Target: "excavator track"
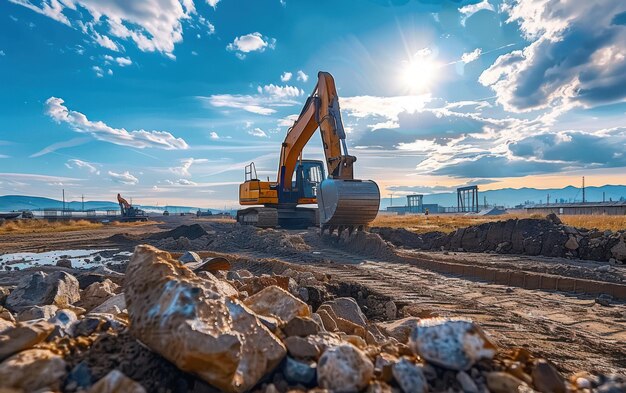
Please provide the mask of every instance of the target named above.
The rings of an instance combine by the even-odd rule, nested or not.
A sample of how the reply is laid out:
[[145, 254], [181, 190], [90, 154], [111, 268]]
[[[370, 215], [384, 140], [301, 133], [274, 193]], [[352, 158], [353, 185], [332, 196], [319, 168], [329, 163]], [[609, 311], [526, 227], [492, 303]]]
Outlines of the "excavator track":
[[276, 228], [278, 225], [278, 210], [274, 208], [262, 207], [252, 207], [237, 211], [237, 222], [243, 225], [251, 225], [262, 228]]

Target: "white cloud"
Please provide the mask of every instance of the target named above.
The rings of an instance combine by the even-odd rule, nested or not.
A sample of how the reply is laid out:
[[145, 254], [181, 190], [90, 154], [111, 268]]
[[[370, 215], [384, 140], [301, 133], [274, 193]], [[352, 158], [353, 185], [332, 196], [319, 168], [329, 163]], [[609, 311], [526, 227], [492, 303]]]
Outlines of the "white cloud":
[[[121, 46], [112, 39], [131, 41], [142, 51], [163, 53], [172, 59], [175, 45], [183, 40], [182, 21], [191, 19], [196, 13], [194, 2], [190, 0], [152, 0], [130, 1], [70, 0], [9, 0], [14, 3], [23, 6], [67, 25], [79, 28], [101, 46], [114, 51], [119, 51]], [[217, 0], [208, 0], [209, 4], [213, 6], [217, 5]], [[101, 33], [106, 31], [107, 35]]]
[[215, 140], [220, 139], [220, 136], [216, 133], [218, 132], [210, 132], [210, 138]]
[[194, 186], [198, 184], [190, 180], [186, 179], [178, 179], [177, 182], [178, 184], [183, 185]]
[[92, 69], [95, 72], [96, 76], [100, 78], [103, 77], [103, 71], [101, 67], [97, 66], [93, 66]]
[[467, 64], [476, 60], [480, 57], [482, 53], [482, 49], [480, 48], [476, 48], [473, 52], [463, 53], [461, 59], [463, 63]]
[[309, 78], [309, 76], [301, 70], [300, 69], [297, 73], [297, 79], [298, 81], [307, 82]]
[[120, 67], [123, 67], [127, 66], [132, 65], [132, 60], [128, 57], [117, 57], [115, 60]]
[[258, 85], [257, 91], [260, 93], [264, 93], [275, 99], [281, 99], [291, 97], [296, 97], [300, 96], [304, 94], [303, 90], [296, 87], [287, 85], [283, 86], [276, 85], [270, 84], [262, 87]]
[[236, 37], [232, 43], [228, 44], [226, 48], [227, 50], [236, 52], [237, 56], [242, 59], [245, 58], [246, 54], [253, 51], [264, 52], [267, 48], [274, 49], [276, 41], [276, 39], [263, 36], [260, 32], [255, 32], [238, 37]]
[[506, 11], [510, 14], [509, 22], [518, 22], [522, 31], [531, 43], [522, 50], [513, 51], [499, 57], [479, 78], [480, 83], [493, 89], [497, 96], [498, 103], [502, 104], [505, 110], [513, 112], [524, 112], [546, 109], [562, 113], [576, 106], [589, 107], [626, 100], [626, 30], [623, 16], [626, 11], [626, 3], [622, 0], [607, 0], [600, 2], [532, 0], [524, 0], [516, 3]]
[[459, 12], [464, 15], [464, 18], [466, 18], [481, 10], [487, 10], [494, 11], [494, 7], [490, 4], [488, 0], [484, 0], [480, 2], [475, 4], [470, 4], [459, 8]]
[[290, 72], [284, 72], [281, 76], [280, 78], [282, 82], [289, 82], [287, 81], [291, 80], [293, 74]]
[[4, 51], [2, 50], [0, 50], [0, 56], [5, 56], [6, 55]]
[[207, 2], [211, 7], [216, 8], [216, 7], [220, 0], [206, 0]]
[[292, 127], [295, 121], [298, 119], [299, 115], [297, 114], [293, 114], [279, 120], [278, 122], [278, 126], [281, 127]]
[[83, 169], [84, 169], [90, 172], [90, 173], [99, 175], [101, 173], [100, 172], [96, 166], [92, 163], [91, 163], [77, 159], [71, 159], [66, 162], [65, 166], [70, 169], [76, 168]]
[[248, 130], [248, 134], [249, 134], [255, 137], [268, 137], [268, 136], [262, 129], [258, 128], [255, 128], [251, 130]]
[[181, 166], [169, 168], [169, 171], [182, 177], [191, 177], [190, 168], [195, 163], [205, 163], [209, 160], [205, 159], [188, 158], [180, 160]]
[[90, 138], [82, 137], [80, 138], [76, 138], [66, 141], [62, 142], [58, 142], [48, 146], [37, 152], [29, 156], [30, 158], [34, 158], [48, 154], [60, 149], [78, 146], [88, 142]]
[[75, 131], [81, 133], [87, 133], [99, 140], [108, 142], [119, 145], [140, 148], [144, 148], [148, 147], [168, 150], [187, 149], [188, 145], [183, 139], [174, 137], [171, 133], [164, 131], [154, 131], [138, 130], [128, 131], [123, 128], [113, 128], [101, 121], [91, 121], [82, 113], [70, 110], [64, 106], [64, 100], [60, 98], [52, 97], [46, 101], [46, 114], [59, 123], [66, 123]]
[[108, 171], [108, 174], [113, 181], [123, 184], [130, 185], [136, 185], [139, 181], [139, 179], [131, 174], [129, 171], [126, 171], [121, 173], [117, 173], [112, 171]]
[[29, 184], [33, 182], [58, 183], [63, 183], [82, 180], [82, 179], [66, 177], [56, 176], [43, 175], [39, 174], [17, 173], [0, 173], [0, 177], [1, 179], [13, 182]]
[[395, 96], [389, 97], [367, 96], [363, 96], [345, 97], [340, 100], [341, 107], [346, 114], [358, 118], [378, 118], [382, 121], [369, 127], [373, 129], [388, 128], [398, 128], [398, 115], [403, 112], [412, 113], [424, 108], [426, 103], [431, 100], [430, 95], [419, 95], [417, 96]]

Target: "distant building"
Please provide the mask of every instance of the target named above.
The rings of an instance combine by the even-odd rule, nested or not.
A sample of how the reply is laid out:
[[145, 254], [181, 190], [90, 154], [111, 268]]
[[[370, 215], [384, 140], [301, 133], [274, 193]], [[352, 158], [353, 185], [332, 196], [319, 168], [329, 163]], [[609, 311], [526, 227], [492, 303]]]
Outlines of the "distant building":
[[525, 207], [527, 213], [532, 213], [545, 214], [554, 213], [558, 215], [626, 215], [626, 201], [617, 202], [611, 201], [613, 202], [597, 202], [575, 203], [541, 204], [531, 205]]
[[423, 204], [423, 195], [419, 194], [414, 195], [407, 195], [407, 206], [390, 206], [386, 208], [387, 212], [391, 212], [395, 213], [399, 215], [410, 214], [418, 214], [425, 213], [426, 209], [431, 213], [436, 213], [443, 212], [442, 208], [437, 204]]

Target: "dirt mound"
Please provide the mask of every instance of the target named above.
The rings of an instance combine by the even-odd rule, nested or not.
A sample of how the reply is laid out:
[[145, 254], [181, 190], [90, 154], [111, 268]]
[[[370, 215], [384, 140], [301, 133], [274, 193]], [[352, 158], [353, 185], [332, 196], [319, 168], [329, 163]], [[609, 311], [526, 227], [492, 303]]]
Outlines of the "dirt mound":
[[111, 236], [107, 238], [107, 240], [113, 243], [121, 244], [136, 243], [141, 241], [144, 237], [140, 235], [136, 235], [127, 233], [120, 233]]
[[626, 262], [626, 232], [618, 232], [590, 230], [564, 225], [553, 216], [545, 219], [511, 219], [504, 221], [490, 222], [475, 226], [460, 228], [451, 233], [434, 232], [423, 234], [414, 233], [402, 228], [373, 228], [372, 232], [379, 234], [382, 238], [397, 246], [425, 250], [442, 250], [480, 252], [491, 252], [534, 256], [567, 257], [598, 261]]
[[206, 230], [202, 226], [198, 224], [193, 224], [191, 225], [182, 225], [174, 229], [169, 231], [161, 232], [151, 235], [148, 239], [155, 240], [160, 240], [168, 238], [178, 239], [179, 238], [184, 237], [190, 240], [194, 240], [208, 234]]
[[243, 249], [265, 252], [288, 254], [296, 254], [306, 252], [311, 249], [300, 234], [292, 234], [282, 231], [270, 229], [262, 229], [251, 226], [246, 226], [234, 225], [230, 231], [223, 231], [216, 233], [215, 239], [210, 245], [210, 249], [217, 250], [223, 252], [231, 252]]
[[323, 239], [324, 243], [362, 256], [366, 256], [376, 258], [389, 258], [394, 256], [393, 245], [382, 238], [379, 234], [367, 232], [357, 232], [350, 235], [344, 231], [340, 237], [334, 236], [324, 236]]

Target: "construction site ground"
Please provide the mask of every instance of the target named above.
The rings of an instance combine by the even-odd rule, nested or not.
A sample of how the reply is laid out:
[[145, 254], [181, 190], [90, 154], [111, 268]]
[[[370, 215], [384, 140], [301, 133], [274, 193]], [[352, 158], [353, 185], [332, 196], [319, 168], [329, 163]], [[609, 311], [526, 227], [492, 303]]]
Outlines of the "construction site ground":
[[[626, 286], [626, 267], [604, 263], [541, 257], [453, 252], [428, 252], [398, 249], [385, 244], [369, 247], [329, 238], [320, 238], [315, 229], [301, 231], [259, 230], [255, 236], [296, 236], [304, 242], [301, 251], [267, 247], [261, 250], [248, 242], [233, 240], [229, 247], [210, 249], [213, 253], [225, 255], [254, 273], [269, 273], [290, 267], [330, 275], [332, 281], [350, 283], [393, 300], [404, 315], [457, 317], [470, 318], [476, 321], [503, 346], [522, 347], [551, 360], [564, 373], [585, 370], [606, 373], [624, 373], [626, 369], [626, 303], [622, 293]], [[180, 225], [197, 223], [218, 236], [230, 231], [233, 239], [238, 239], [237, 227], [234, 223], [218, 222], [203, 218], [173, 216], [159, 218], [159, 222], [138, 227], [105, 227], [95, 230], [54, 233], [7, 235], [0, 236], [0, 254], [78, 249], [115, 249], [119, 251], [131, 251], [146, 235], [173, 229]], [[0, 281], [8, 282], [9, 276], [18, 277], [20, 272], [1, 271]], [[606, 284], [611, 297], [593, 289]]]

